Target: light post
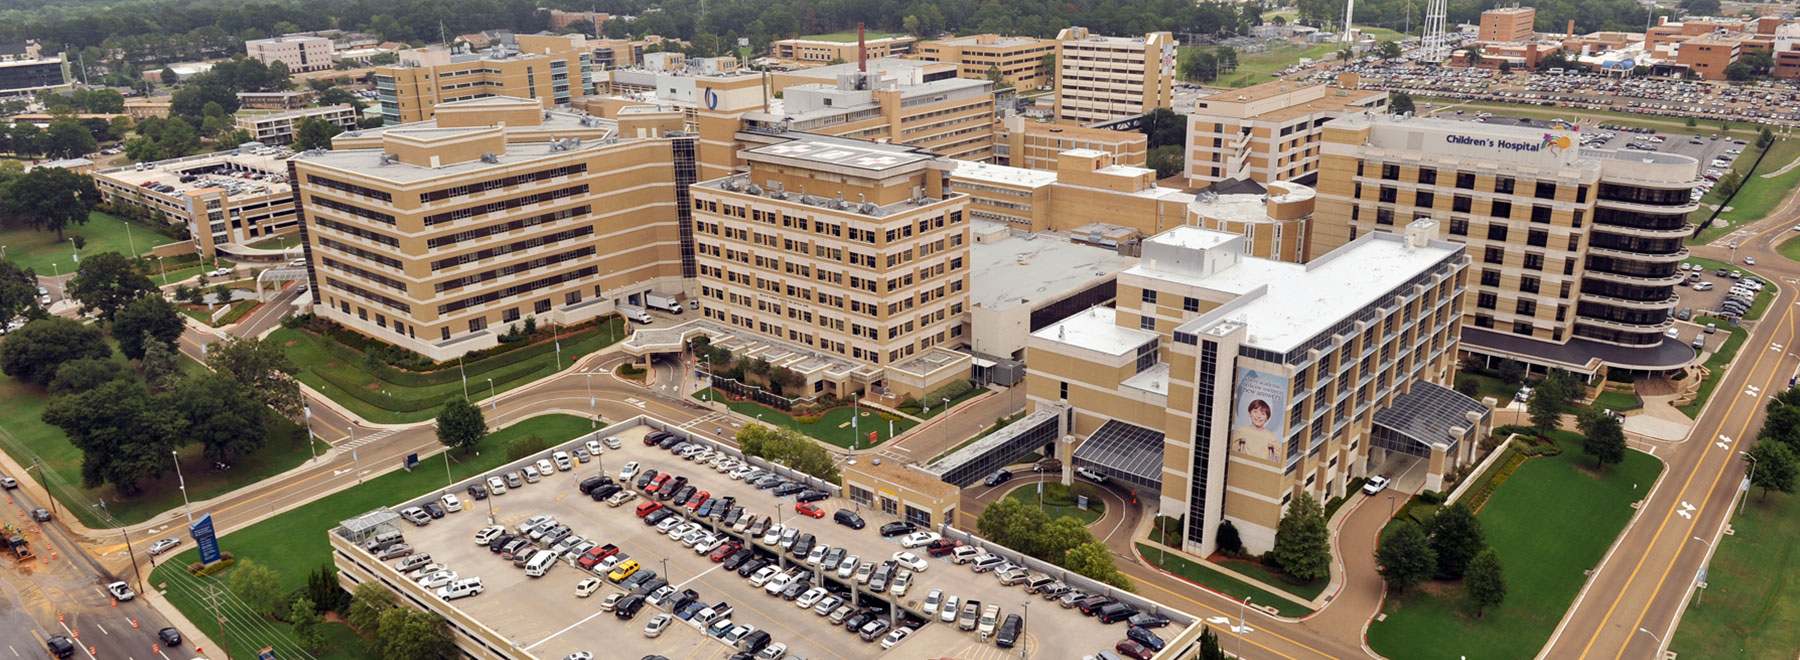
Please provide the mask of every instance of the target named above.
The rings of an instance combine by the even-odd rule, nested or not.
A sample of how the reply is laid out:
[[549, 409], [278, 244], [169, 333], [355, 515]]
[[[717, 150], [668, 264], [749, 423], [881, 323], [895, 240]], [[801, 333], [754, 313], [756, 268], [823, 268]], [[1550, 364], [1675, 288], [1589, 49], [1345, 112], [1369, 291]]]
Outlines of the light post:
[[1240, 636], [1248, 632], [1247, 624], [1245, 619], [1248, 605], [1252, 601], [1252, 596], [1246, 596], [1240, 604], [1240, 620], [1238, 628], [1236, 631]]
[[175, 450], [171, 450], [171, 454], [178, 477], [178, 487], [182, 495], [184, 512], [189, 523], [193, 522], [190, 505], [187, 494], [184, 477], [182, 475], [179, 463], [179, 455]]
[[1756, 457], [1746, 452], [1739, 452], [1750, 464], [1746, 477], [1744, 493], [1743, 497], [1739, 498], [1737, 513], [1741, 514], [1744, 505], [1744, 501], [1748, 499], [1749, 487], [1753, 482], [1754, 470], [1756, 466]]
[[5, 256], [5, 245], [0, 244], [0, 260], [3, 260]]
[[156, 255], [156, 257], [159, 269], [159, 275], [163, 285], [167, 285], [166, 274], [166, 267], [165, 267], [162, 255]]
[[458, 361], [459, 373], [461, 380], [464, 398], [466, 401], [469, 397], [468, 387], [467, 383], [466, 372], [464, 368], [464, 363], [463, 356], [459, 354]]
[[671, 576], [668, 568], [667, 557], [660, 559], [661, 565], [663, 570], [661, 576], [665, 580], [669, 580], [672, 585], [674, 582], [670, 580]]
[[304, 421], [309, 437], [309, 449], [312, 455], [312, 460], [316, 461], [318, 457], [316, 451], [316, 440], [313, 428], [311, 426], [311, 418], [310, 405], [303, 406]]
[[[1025, 601], [1022, 605], [1023, 615], [1022, 614], [1021, 637], [1025, 637], [1025, 631], [1029, 631], [1029, 601]], [[1020, 656], [1022, 660], [1027, 657], [1027, 644], [1023, 643], [1023, 638], [1020, 644]]]
[[1656, 647], [1659, 651], [1662, 647], [1662, 639], [1653, 632], [1644, 627], [1639, 627], [1638, 632], [1641, 632], [1650, 636], [1655, 640], [1657, 645]]
[[139, 254], [135, 249], [135, 242], [132, 235], [129, 222], [124, 223], [128, 239], [128, 246], [130, 247], [132, 256], [135, 257]]
[[591, 427], [597, 430], [598, 417], [597, 410], [597, 398], [593, 395], [592, 380], [593, 373], [589, 371], [584, 372], [586, 388], [590, 401], [590, 411], [593, 417]]
[[449, 493], [453, 483], [453, 479], [451, 471], [451, 466], [449, 458], [450, 448], [445, 448], [442, 453], [444, 459], [444, 463], [446, 471], [446, 486], [445, 493]]
[[497, 399], [496, 392], [492, 378], [488, 378], [487, 380], [490, 387], [490, 398], [491, 410], [498, 412], [497, 411]]

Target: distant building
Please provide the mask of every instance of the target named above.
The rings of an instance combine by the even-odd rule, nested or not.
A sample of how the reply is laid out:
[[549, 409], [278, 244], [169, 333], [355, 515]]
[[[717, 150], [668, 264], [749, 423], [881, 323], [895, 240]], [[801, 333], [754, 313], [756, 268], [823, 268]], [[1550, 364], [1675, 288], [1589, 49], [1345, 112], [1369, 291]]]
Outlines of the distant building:
[[[858, 60], [859, 46], [857, 40], [853, 37], [846, 39], [815, 39], [799, 38], [776, 40], [770, 46], [772, 57], [796, 63], [823, 64], [838, 62], [854, 62]], [[917, 39], [906, 34], [864, 39], [867, 58], [895, 57], [910, 54]]]
[[1484, 42], [1514, 42], [1531, 40], [1535, 33], [1535, 9], [1531, 7], [1500, 7], [1483, 11], [1480, 16], [1478, 40]]
[[1142, 167], [1146, 164], [1148, 135], [1138, 131], [1125, 131], [1084, 127], [1070, 122], [1039, 121], [1013, 114], [1002, 121], [996, 139], [996, 163], [1016, 167], [1043, 170], [1057, 170], [1059, 154], [1072, 149], [1088, 149], [1110, 154], [1115, 164]]
[[1173, 103], [1173, 82], [1176, 75], [1176, 43], [1170, 32], [1154, 32], [1138, 37], [1111, 37], [1092, 34], [1085, 27], [1070, 27], [1061, 31], [1057, 38], [1055, 113], [1059, 119], [1085, 124], [1107, 121], [1145, 114], [1154, 109], [1171, 107]]
[[316, 94], [309, 89], [272, 92], [240, 92], [236, 94], [240, 108], [256, 110], [292, 110], [305, 107], [312, 102]]
[[958, 68], [958, 76], [970, 79], [987, 79], [998, 74], [997, 82], [1025, 91], [1054, 87], [1053, 71], [1045, 65], [1046, 57], [1056, 54], [1056, 41], [1048, 39], [990, 34], [980, 34], [946, 39], [920, 42], [915, 46], [915, 57], [929, 61], [955, 64]]
[[281, 61], [290, 72], [298, 73], [330, 69], [335, 65], [333, 40], [324, 37], [286, 35], [270, 38], [245, 41], [245, 48], [248, 56], [268, 66]]
[[584, 35], [515, 35], [511, 44], [503, 43], [485, 52], [459, 53], [443, 47], [421, 48], [403, 52], [397, 65], [377, 67], [373, 75], [384, 121], [389, 124], [416, 122], [432, 118], [438, 104], [452, 101], [501, 96], [536, 99], [547, 108], [566, 104], [590, 91], [588, 68], [590, 55]]
[[254, 140], [266, 144], [284, 145], [292, 142], [300, 122], [308, 118], [317, 118], [347, 130], [356, 128], [359, 117], [354, 107], [346, 104], [264, 113], [239, 111], [234, 121], [237, 127], [248, 132]]
[[1200, 98], [1188, 118], [1185, 169], [1189, 187], [1200, 188], [1231, 180], [1247, 180], [1266, 185], [1272, 182], [1296, 180], [1306, 184], [1318, 169], [1321, 129], [1330, 120], [1347, 114], [1386, 109], [1387, 92], [1278, 80]]
[[130, 98], [126, 100], [124, 105], [125, 113], [134, 120], [140, 120], [153, 117], [160, 118], [165, 118], [170, 115], [171, 103], [170, 96], [151, 98]]
[[12, 95], [69, 89], [72, 85], [69, 64], [64, 57], [57, 55], [43, 55], [39, 44], [34, 41], [0, 43], [0, 95]]
[[986, 160], [992, 157], [994, 142], [994, 83], [984, 80], [970, 80], [952, 77], [919, 84], [852, 72], [839, 75], [834, 83], [794, 84], [783, 89], [782, 112], [754, 112], [743, 115], [749, 130], [776, 133], [798, 131], [879, 141], [928, 149], [943, 157], [970, 160]]
[[593, 30], [595, 34], [599, 34], [599, 30], [609, 18], [609, 13], [593, 11], [567, 11], [556, 9], [548, 9], [550, 29], [555, 30], [563, 30], [572, 26], [579, 25]]
[[103, 200], [115, 206], [139, 206], [173, 225], [185, 227], [192, 236], [196, 252], [209, 260], [218, 254], [219, 247], [226, 244], [245, 244], [278, 234], [293, 232], [298, 226], [293, 193], [288, 181], [287, 149], [272, 147], [234, 150], [106, 169], [93, 175]]

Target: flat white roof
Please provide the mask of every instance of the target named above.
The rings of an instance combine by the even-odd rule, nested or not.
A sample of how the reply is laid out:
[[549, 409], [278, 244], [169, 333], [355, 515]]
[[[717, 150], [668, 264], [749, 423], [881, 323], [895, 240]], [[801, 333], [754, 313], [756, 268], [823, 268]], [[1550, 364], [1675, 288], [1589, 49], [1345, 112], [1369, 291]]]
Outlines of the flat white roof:
[[1170, 365], [1165, 362], [1159, 362], [1151, 367], [1128, 378], [1121, 382], [1122, 386], [1133, 388], [1164, 396], [1168, 394], [1170, 369]]
[[1067, 345], [1112, 355], [1119, 355], [1134, 350], [1139, 346], [1158, 338], [1158, 334], [1150, 331], [1119, 326], [1115, 323], [1116, 313], [1113, 307], [1095, 306], [1034, 332], [1033, 336]]
[[956, 160], [952, 177], [1008, 185], [1035, 188], [1046, 186], [1056, 182], [1058, 177], [1055, 172], [997, 165], [979, 162]]
[[1112, 250], [1073, 242], [1064, 236], [1046, 233], [1011, 237], [989, 242], [976, 241], [971, 246], [971, 304], [986, 309], [1004, 309], [1016, 305], [1039, 306], [1086, 288], [1096, 282], [1111, 278], [1139, 261], [1136, 257], [1121, 255]]

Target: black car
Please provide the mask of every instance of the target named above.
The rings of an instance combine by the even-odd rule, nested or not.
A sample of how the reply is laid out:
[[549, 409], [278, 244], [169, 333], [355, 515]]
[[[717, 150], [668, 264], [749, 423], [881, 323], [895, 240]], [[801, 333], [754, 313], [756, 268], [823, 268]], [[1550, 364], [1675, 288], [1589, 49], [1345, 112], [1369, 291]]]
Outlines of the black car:
[[52, 656], [59, 658], [67, 658], [72, 656], [75, 650], [75, 646], [69, 638], [65, 636], [58, 635], [50, 637], [46, 641], [46, 645], [49, 652]]
[[661, 522], [676, 513], [668, 508], [661, 508], [645, 516], [643, 520], [647, 526], [653, 526]]
[[862, 625], [875, 618], [875, 613], [870, 610], [863, 610], [855, 613], [845, 619], [844, 626], [846, 630], [853, 632], [858, 631]]
[[691, 603], [698, 601], [698, 592], [692, 589], [685, 589], [678, 594], [670, 601], [668, 609], [672, 611], [678, 611]]
[[737, 567], [736, 572], [742, 577], [747, 577], [769, 564], [762, 559], [754, 557], [754, 551], [752, 551], [752, 557], [744, 561]]
[[658, 476], [659, 472], [654, 469], [646, 469], [639, 477], [636, 483], [636, 487], [641, 491], [652, 481]]
[[695, 510], [696, 516], [703, 518], [710, 518], [715, 508], [718, 504], [718, 500], [710, 498], [705, 501]]
[[678, 436], [673, 434], [669, 434], [658, 443], [658, 447], [666, 450], [672, 448], [676, 445], [681, 443], [684, 441]]
[[825, 491], [814, 489], [807, 489], [799, 494], [796, 498], [796, 502], [814, 502], [826, 499], [829, 495]]
[[780, 477], [775, 475], [770, 475], [757, 483], [756, 488], [764, 490], [775, 489], [789, 484]]
[[1171, 622], [1169, 618], [1159, 614], [1146, 612], [1135, 615], [1129, 618], [1128, 622], [1131, 626], [1149, 629], [1167, 626]]
[[742, 507], [730, 506], [727, 511], [718, 517], [722, 524], [729, 526], [733, 526], [741, 519], [743, 512]]
[[422, 508], [432, 519], [440, 519], [444, 517], [445, 512], [440, 504], [435, 501], [424, 503]]
[[589, 477], [581, 481], [578, 485], [579, 491], [583, 494], [589, 494], [596, 488], [611, 481], [610, 477], [600, 475]]
[[626, 597], [618, 602], [614, 611], [616, 617], [622, 620], [627, 620], [632, 619], [645, 604], [645, 597], [638, 595], [632, 595]]
[[488, 547], [491, 552], [498, 552], [505, 546], [519, 537], [515, 534], [511, 533], [504, 533], [489, 542]]
[[165, 645], [171, 647], [179, 646], [182, 642], [182, 637], [180, 633], [176, 628], [170, 627], [165, 627], [158, 631], [157, 635], [160, 641]]
[[488, 496], [488, 492], [485, 486], [480, 484], [470, 484], [466, 490], [470, 497], [475, 500], [485, 500]]
[[1001, 468], [988, 476], [984, 481], [984, 486], [993, 487], [1003, 484], [1012, 479], [1014, 475], [1008, 470]]
[[1160, 651], [1164, 648], [1165, 644], [1164, 640], [1148, 629], [1140, 626], [1133, 626], [1127, 630], [1127, 638], [1137, 642], [1154, 651]]
[[800, 595], [812, 587], [807, 575], [803, 575], [800, 579], [794, 580], [785, 588], [779, 594], [784, 600], [793, 601]]
[[789, 482], [775, 488], [771, 491], [774, 496], [783, 497], [794, 494], [806, 489], [806, 487], [800, 484]]
[[856, 513], [846, 509], [839, 509], [834, 514], [834, 521], [841, 525], [858, 530], [863, 529], [866, 525], [864, 519]]
[[733, 553], [720, 563], [725, 570], [731, 571], [735, 571], [753, 556], [754, 551], [745, 547]]
[[796, 557], [804, 559], [812, 549], [816, 541], [814, 535], [807, 533], [802, 533], [796, 539], [790, 548], [791, 553]]
[[695, 487], [691, 485], [682, 486], [676, 493], [671, 501], [675, 506], [682, 506], [687, 504], [688, 502], [697, 491]]
[[751, 633], [741, 640], [739, 644], [744, 653], [754, 653], [759, 652], [771, 643], [772, 639], [770, 634], [765, 631], [759, 630]]
[[596, 488], [590, 493], [590, 497], [595, 501], [603, 501], [611, 497], [622, 490], [622, 486], [612, 483], [607, 483]]
[[1020, 615], [1016, 613], [1007, 615], [997, 631], [995, 641], [998, 648], [1012, 648], [1022, 634], [1023, 621]]
[[882, 525], [879, 529], [879, 534], [883, 537], [893, 537], [912, 533], [917, 531], [916, 527], [910, 523], [902, 522], [893, 522]]

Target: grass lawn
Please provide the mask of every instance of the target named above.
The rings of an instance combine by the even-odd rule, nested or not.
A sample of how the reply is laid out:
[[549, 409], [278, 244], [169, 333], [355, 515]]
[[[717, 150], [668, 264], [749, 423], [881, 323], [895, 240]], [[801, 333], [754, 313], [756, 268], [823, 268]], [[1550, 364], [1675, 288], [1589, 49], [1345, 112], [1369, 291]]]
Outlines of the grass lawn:
[[[30, 466], [35, 457], [49, 473], [49, 486], [64, 512], [71, 512], [86, 526], [99, 529], [140, 522], [180, 506], [182, 500], [173, 470], [158, 479], [144, 481], [141, 494], [124, 499], [109, 486], [86, 488], [81, 485], [82, 451], [71, 443], [62, 430], [40, 419], [49, 397], [41, 389], [0, 375], [0, 446], [19, 463]], [[182, 469], [191, 498], [196, 501], [210, 498], [295, 467], [310, 457], [306, 433], [298, 425], [279, 420], [260, 432], [271, 433], [267, 446], [254, 455], [240, 459], [225, 473], [213, 469], [197, 444], [182, 449]], [[116, 522], [103, 520], [95, 502], [105, 501], [105, 510]], [[198, 364], [183, 359], [186, 369], [202, 369]]]
[[[851, 420], [857, 409], [849, 404], [830, 409], [815, 422], [802, 422], [779, 410], [749, 400], [733, 401], [724, 398], [719, 391], [708, 388], [694, 394], [694, 398], [703, 400], [722, 399], [735, 412], [770, 424], [794, 429], [809, 436], [840, 447], [861, 449], [879, 445], [906, 431], [916, 424], [911, 420], [878, 412], [872, 409], [862, 409], [856, 429], [852, 429]], [[867, 436], [872, 430], [877, 436], [872, 445]]]
[[1138, 552], [1148, 561], [1171, 573], [1239, 601], [1249, 596], [1253, 605], [1272, 606], [1284, 617], [1299, 618], [1312, 614], [1313, 610], [1215, 570], [1205, 565], [1175, 554], [1165, 553], [1154, 547], [1137, 543]]
[[1292, 582], [1288, 577], [1258, 562], [1235, 559], [1214, 559], [1220, 564], [1229, 569], [1256, 579], [1306, 600], [1310, 600], [1317, 597], [1329, 583], [1329, 579], [1319, 580], [1309, 583], [1301, 584]]
[[1564, 451], [1559, 455], [1528, 460], [1496, 491], [1478, 515], [1489, 543], [1501, 560], [1508, 589], [1505, 601], [1476, 620], [1468, 609], [1461, 585], [1429, 584], [1385, 603], [1386, 620], [1369, 623], [1367, 642], [1381, 655], [1394, 658], [1459, 657], [1471, 658], [1529, 658], [1542, 647], [1586, 579], [1585, 571], [1595, 566], [1634, 512], [1630, 505], [1645, 494], [1663, 467], [1651, 456], [1631, 449], [1623, 462], [1598, 473], [1591, 471], [1593, 461], [1581, 452], [1579, 435], [1560, 431], [1551, 435]]
[[[1303, 59], [1317, 61], [1336, 57], [1344, 45], [1337, 43], [1328, 43], [1308, 45], [1285, 43], [1258, 53], [1238, 51], [1238, 65], [1235, 70], [1222, 74], [1208, 85], [1232, 88], [1245, 87], [1274, 80], [1276, 72], [1299, 63]], [[1401, 40], [1405, 36], [1390, 29], [1366, 26], [1356, 26], [1366, 34], [1380, 42]], [[1202, 47], [1183, 47], [1181, 51], [1187, 51]]]
[[[76, 264], [71, 258], [73, 246], [66, 240], [58, 244], [55, 232], [26, 229], [0, 229], [0, 245], [5, 245], [5, 258], [24, 268], [30, 268], [42, 276], [72, 273]], [[87, 240], [81, 253], [85, 255], [113, 252], [130, 255], [134, 253], [141, 254], [157, 246], [175, 242], [172, 238], [143, 227], [127, 229], [128, 223], [113, 215], [96, 211], [90, 213], [88, 223], [68, 228], [66, 235], [81, 235]]]
[[[395, 471], [221, 537], [220, 549], [232, 553], [240, 561], [249, 560], [273, 569], [279, 575], [283, 593], [303, 587], [308, 573], [331, 563], [331, 552], [326, 533], [343, 520], [424, 493], [439, 489], [444, 485], [442, 469], [435, 468], [410, 471]], [[159, 588], [167, 587], [165, 595], [189, 620], [199, 623], [204, 633], [231, 648], [233, 658], [255, 658], [255, 649], [284, 640], [293, 645], [291, 627], [270, 620], [258, 625], [246, 622], [247, 613], [238, 613], [222, 639], [209, 609], [196, 588], [208, 582], [225, 585], [231, 568], [206, 578], [194, 578], [184, 568], [198, 559], [197, 551], [191, 548], [158, 566], [148, 579]], [[458, 480], [507, 463], [505, 447], [516, 439], [535, 434], [555, 445], [591, 431], [590, 420], [570, 415], [548, 415], [525, 420], [494, 433], [480, 444], [479, 454], [453, 458], [452, 472]], [[364, 657], [359, 646], [336, 646], [319, 657], [334, 658]], [[459, 515], [483, 515], [484, 504], [475, 504]]]
[[[1745, 320], [1752, 321], [1760, 319], [1772, 303], [1778, 289], [1772, 280], [1758, 275], [1758, 279], [1765, 283], [1765, 288], [1756, 295], [1744, 316]], [[1726, 262], [1700, 257], [1690, 257], [1687, 261], [1704, 267], [1707, 272], [1707, 277], [1716, 277], [1710, 274], [1718, 269], [1735, 270], [1743, 271], [1743, 266], [1735, 266]], [[1729, 283], [1720, 283], [1720, 285], [1730, 289]]]
[[930, 419], [946, 411], [967, 400], [989, 391], [984, 387], [971, 387], [970, 389], [955, 397], [950, 398], [947, 403], [941, 400], [934, 400], [929, 402], [931, 406], [928, 411], [921, 408], [918, 413], [908, 409], [902, 408], [902, 412], [906, 412], [922, 419]]
[[265, 238], [251, 243], [245, 246], [258, 249], [281, 250], [300, 246], [300, 236], [298, 232], [289, 232], [291, 233]]
[[1487, 397], [1494, 397], [1503, 406], [1511, 402], [1516, 394], [1522, 383], [1510, 383], [1493, 376], [1478, 373], [1464, 372], [1458, 372], [1455, 377], [1458, 381], [1469, 380], [1475, 381], [1478, 386], [1478, 393], [1476, 398]]
[[1743, 659], [1789, 657], [1800, 647], [1800, 554], [1792, 542], [1800, 536], [1800, 496], [1771, 493], [1766, 498], [1754, 490], [1745, 503], [1743, 513], [1732, 519], [1733, 535], [1724, 537], [1708, 568], [1707, 587], [1697, 603], [1690, 603], [1672, 639], [1670, 650], [1685, 656]]
[[212, 311], [203, 306], [198, 307], [183, 305], [178, 308], [181, 313], [209, 326], [220, 327], [234, 323], [241, 319], [261, 304], [259, 300], [242, 300], [231, 303], [231, 309], [215, 323], [212, 318]]
[[1707, 316], [1697, 316], [1693, 321], [1703, 326], [1708, 323], [1713, 323], [1722, 331], [1728, 332], [1730, 335], [1716, 352], [1709, 357], [1704, 364], [1709, 373], [1699, 387], [1695, 401], [1678, 409], [1691, 418], [1695, 419], [1724, 375], [1726, 369], [1747, 337], [1748, 331], [1743, 327], [1734, 325], [1723, 319]]
[[[1800, 166], [1772, 178], [1764, 178], [1764, 174], [1773, 173], [1800, 158], [1800, 140], [1777, 140], [1754, 173], [1750, 171], [1750, 166], [1755, 160], [1756, 150], [1753, 139], [1732, 167], [1743, 179], [1743, 184], [1735, 196], [1731, 198], [1728, 209], [1720, 214], [1689, 243], [1705, 244], [1736, 229], [1764, 219], [1800, 182]], [[1713, 214], [1711, 208], [1701, 207], [1690, 218], [1697, 226]], [[1717, 204], [1723, 201], [1710, 192], [1701, 200], [1707, 204]]]
[[[379, 423], [408, 423], [434, 418], [443, 401], [463, 395], [463, 382], [459, 376], [438, 384], [419, 386], [393, 382], [371, 372], [356, 349], [329, 338], [301, 330], [282, 327], [270, 336], [300, 368], [299, 380], [366, 419]], [[497, 366], [480, 371], [470, 367], [466, 373], [470, 398], [480, 400], [550, 375], [557, 371], [557, 353], [548, 349], [512, 361], [500, 360]], [[578, 358], [601, 349], [626, 336], [620, 319], [614, 318], [599, 326], [577, 333], [566, 334], [561, 341], [561, 365], [567, 369]], [[348, 383], [361, 384], [362, 391], [351, 393]], [[458, 367], [452, 365], [446, 368], [453, 374]]]
[[1641, 408], [1643, 401], [1633, 392], [1603, 390], [1595, 399], [1590, 408], [1597, 410], [1609, 409], [1621, 412]]
[[1785, 241], [1780, 244], [1777, 249], [1779, 253], [1791, 260], [1800, 261], [1800, 235]]
[[[1090, 485], [1077, 482], [1073, 488], [1057, 483], [1043, 483], [1042, 505], [1041, 509], [1050, 517], [1072, 517], [1078, 519], [1085, 525], [1090, 525], [1104, 516], [1105, 506], [1097, 489]], [[1034, 484], [1011, 491], [1006, 497], [1034, 506], [1039, 503], [1038, 491]], [[1089, 500], [1088, 509], [1077, 508], [1076, 495], [1087, 495]]]
[[[855, 43], [858, 37], [856, 30], [847, 30], [830, 33], [804, 36], [799, 39], [845, 43]], [[865, 30], [865, 38], [869, 40], [883, 39], [902, 35], [901, 33], [885, 32], [870, 30]]]

